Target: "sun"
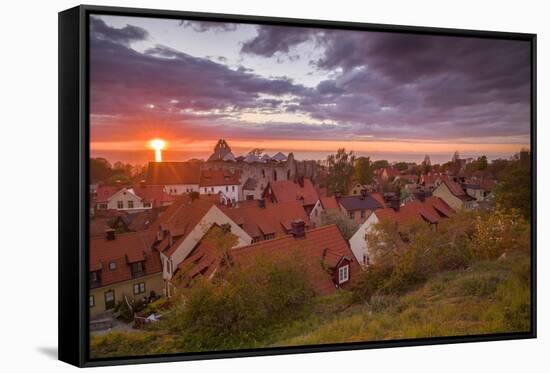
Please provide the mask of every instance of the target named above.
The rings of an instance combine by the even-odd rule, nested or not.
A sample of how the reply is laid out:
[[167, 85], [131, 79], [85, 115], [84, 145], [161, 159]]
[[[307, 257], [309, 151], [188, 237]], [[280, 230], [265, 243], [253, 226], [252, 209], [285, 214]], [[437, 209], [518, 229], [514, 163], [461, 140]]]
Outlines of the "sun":
[[156, 138], [150, 141], [150, 147], [155, 150], [155, 161], [158, 162], [162, 162], [162, 150], [166, 147], [166, 143], [164, 140]]

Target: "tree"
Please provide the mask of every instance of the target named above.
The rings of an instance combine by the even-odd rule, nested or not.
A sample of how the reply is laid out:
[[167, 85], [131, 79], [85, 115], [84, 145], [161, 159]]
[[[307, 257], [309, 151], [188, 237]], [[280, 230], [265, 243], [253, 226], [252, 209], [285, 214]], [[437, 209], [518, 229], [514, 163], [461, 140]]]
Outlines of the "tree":
[[372, 183], [373, 177], [373, 171], [369, 157], [359, 157], [355, 162], [355, 178], [359, 183], [363, 185]]
[[108, 160], [104, 158], [91, 158], [89, 163], [90, 167], [90, 178], [92, 183], [96, 183], [108, 179], [112, 174], [112, 167]]
[[488, 167], [488, 162], [487, 158], [484, 154], [483, 156], [479, 157], [465, 166], [465, 171], [467, 172], [482, 171], [487, 169]]
[[336, 224], [345, 239], [348, 240], [353, 236], [359, 227], [359, 225], [353, 220], [342, 214], [338, 211], [329, 210], [322, 214], [321, 219], [321, 226]]
[[390, 166], [389, 162], [386, 160], [378, 160], [373, 162], [373, 169], [377, 169], [386, 168]]
[[336, 154], [332, 154], [327, 157], [328, 170], [329, 176], [328, 174], [327, 186], [328, 190], [331, 195], [340, 194], [346, 194], [350, 188], [351, 180], [355, 171], [354, 163], [355, 165], [355, 156], [353, 152], [354, 151], [346, 152], [345, 148], [339, 148]]
[[400, 171], [405, 171], [409, 169], [409, 164], [406, 162], [397, 162], [394, 166], [394, 168], [398, 169]]
[[495, 201], [498, 207], [505, 209], [517, 209], [526, 219], [530, 219], [531, 211], [531, 181], [530, 168], [523, 166], [519, 160], [515, 161], [510, 161], [504, 170], [500, 172], [500, 177], [494, 191], [495, 197]]

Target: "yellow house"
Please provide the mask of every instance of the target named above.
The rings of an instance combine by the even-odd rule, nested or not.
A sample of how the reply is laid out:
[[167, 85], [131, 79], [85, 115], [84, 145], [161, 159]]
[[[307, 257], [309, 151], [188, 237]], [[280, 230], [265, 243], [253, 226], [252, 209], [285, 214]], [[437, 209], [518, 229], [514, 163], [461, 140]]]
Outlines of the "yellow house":
[[455, 210], [459, 210], [464, 208], [468, 209], [473, 207], [475, 199], [467, 194], [460, 185], [453, 181], [445, 180], [435, 188], [432, 193], [435, 196], [440, 198], [444, 201], [451, 207]]
[[147, 231], [127, 233], [117, 235], [114, 230], [107, 230], [104, 236], [92, 238], [90, 242], [89, 291], [89, 306], [91, 319], [97, 318], [113, 308], [119, 303], [127, 299], [139, 300], [152, 295], [163, 295], [163, 288], [162, 267], [159, 254], [152, 247], [156, 239], [156, 231]]

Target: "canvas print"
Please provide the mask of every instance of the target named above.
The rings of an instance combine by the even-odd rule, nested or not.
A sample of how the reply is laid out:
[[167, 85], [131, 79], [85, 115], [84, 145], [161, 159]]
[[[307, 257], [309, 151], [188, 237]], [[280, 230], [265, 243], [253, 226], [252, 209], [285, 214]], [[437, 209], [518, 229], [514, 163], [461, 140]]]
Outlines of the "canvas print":
[[525, 332], [531, 331], [531, 58], [529, 41], [505, 39], [223, 22], [95, 14], [89, 16], [89, 316], [89, 352], [91, 359], [415, 339]]

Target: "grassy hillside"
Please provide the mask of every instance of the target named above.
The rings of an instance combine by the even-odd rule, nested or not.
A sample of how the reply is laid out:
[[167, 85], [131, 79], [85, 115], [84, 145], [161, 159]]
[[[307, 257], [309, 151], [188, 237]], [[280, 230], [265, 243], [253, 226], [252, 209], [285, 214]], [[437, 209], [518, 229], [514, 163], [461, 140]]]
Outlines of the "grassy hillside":
[[[503, 259], [475, 263], [467, 269], [439, 273], [417, 287], [399, 295], [374, 296], [368, 304], [353, 304], [349, 292], [341, 291], [329, 297], [318, 298], [298, 315], [276, 325], [263, 338], [244, 341], [238, 345], [223, 345], [219, 349], [321, 344], [326, 343], [414, 338], [525, 331], [529, 331], [530, 315], [530, 258], [519, 251]], [[161, 322], [152, 330], [129, 332], [116, 332], [93, 336], [91, 342], [91, 357], [106, 357], [181, 352], [190, 351], [182, 335], [165, 331], [171, 329]]]

